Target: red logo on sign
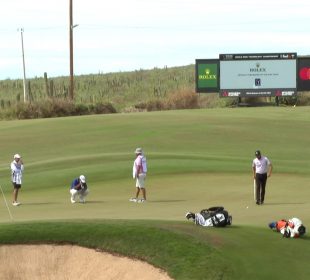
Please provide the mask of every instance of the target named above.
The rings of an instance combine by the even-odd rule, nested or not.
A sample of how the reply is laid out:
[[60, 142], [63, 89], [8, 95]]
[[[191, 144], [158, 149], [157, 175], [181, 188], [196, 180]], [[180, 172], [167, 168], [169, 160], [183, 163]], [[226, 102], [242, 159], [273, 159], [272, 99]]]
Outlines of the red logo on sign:
[[301, 80], [310, 80], [310, 68], [306, 67], [302, 67], [304, 68], [301, 68], [299, 72], [299, 76]]
[[276, 96], [282, 96], [282, 92], [280, 90], [276, 90], [275, 95]]

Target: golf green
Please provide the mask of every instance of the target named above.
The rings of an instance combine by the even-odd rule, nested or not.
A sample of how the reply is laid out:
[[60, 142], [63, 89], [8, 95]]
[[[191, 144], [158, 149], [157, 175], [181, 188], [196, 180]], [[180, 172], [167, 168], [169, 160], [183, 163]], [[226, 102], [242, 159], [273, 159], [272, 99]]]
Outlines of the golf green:
[[[288, 266], [290, 260], [276, 260], [277, 252], [285, 245], [295, 255], [300, 250], [309, 250], [308, 236], [298, 240], [290, 240], [289, 244], [266, 226], [269, 222], [283, 218], [298, 217], [310, 228], [310, 173], [310, 157], [309, 140], [310, 116], [308, 107], [269, 107], [265, 108], [244, 108], [188, 110], [91, 116], [0, 122], [1, 141], [0, 146], [0, 182], [4, 195], [0, 204], [0, 220], [3, 225], [18, 226], [23, 224], [40, 222], [47, 223], [74, 221], [89, 223], [100, 221], [107, 226], [117, 220], [127, 225], [152, 226], [194, 238], [195, 242], [205, 242], [220, 252], [230, 268], [222, 279], [245, 279], [254, 275], [259, 279], [268, 279], [274, 268], [279, 268], [284, 263]], [[233, 226], [223, 229], [209, 229], [197, 227], [183, 217], [187, 211], [197, 212], [212, 206], [224, 206], [233, 217]], [[251, 165], [257, 148], [273, 162], [274, 171], [267, 183], [265, 205], [256, 206], [253, 197], [253, 178]], [[138, 147], [142, 147], [146, 155], [148, 166], [146, 203], [128, 202], [135, 192], [135, 183], [132, 177], [132, 166], [135, 155], [134, 150]], [[9, 165], [15, 152], [21, 154], [25, 164], [23, 183], [19, 196], [20, 207], [11, 206], [12, 192]], [[71, 204], [69, 189], [72, 180], [82, 174], [86, 176], [90, 192], [85, 204]], [[293, 277], [295, 270], [300, 270], [300, 280], [310, 271], [304, 264], [310, 253], [303, 252], [300, 256], [294, 256], [294, 264], [288, 275]], [[172, 263], [168, 268], [177, 279], [188, 279], [185, 272], [175, 272]], [[290, 257], [290, 252], [284, 248], [284, 256]], [[5, 205], [4, 197], [7, 201], [10, 213]], [[188, 266], [192, 265], [190, 260], [185, 260]], [[116, 243], [115, 250], [121, 251]], [[201, 279], [196, 274], [193, 279]], [[215, 257], [214, 262], [218, 261], [220, 257]]]

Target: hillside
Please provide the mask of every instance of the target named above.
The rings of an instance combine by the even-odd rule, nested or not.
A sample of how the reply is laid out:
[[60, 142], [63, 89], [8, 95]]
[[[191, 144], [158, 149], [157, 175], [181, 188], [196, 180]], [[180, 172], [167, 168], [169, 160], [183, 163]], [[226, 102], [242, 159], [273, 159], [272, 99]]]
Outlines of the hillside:
[[[23, 80], [6, 80], [0, 81], [0, 118], [32, 118], [101, 113], [168, 110], [173, 109], [223, 107], [236, 105], [236, 98], [219, 98], [217, 93], [196, 95], [195, 90], [195, 65], [187, 65], [187, 66], [147, 70], [138, 70], [131, 72], [124, 72], [75, 76], [74, 102], [69, 101], [69, 77], [60, 77], [48, 78], [47, 74], [43, 76], [27, 80], [27, 95], [31, 105], [23, 105]], [[302, 93], [296, 98], [283, 98], [280, 103], [286, 105], [308, 105], [310, 101], [310, 95]], [[272, 98], [252, 98], [246, 103], [261, 102], [267, 102], [273, 104]]]
[[[167, 68], [161, 69], [155, 68], [151, 70], [141, 70], [130, 72], [123, 72], [103, 74], [95, 74], [75, 76], [75, 102], [80, 103], [112, 102], [119, 110], [152, 99], [165, 98], [170, 94], [177, 91], [184, 90], [193, 92], [195, 87], [194, 64], [182, 67]], [[52, 78], [36, 77], [27, 81], [27, 87], [31, 101], [37, 101], [43, 98], [49, 97], [66, 98], [68, 94], [69, 77], [58, 77]], [[23, 100], [23, 80], [5, 80], [0, 82], [0, 97], [1, 107], [6, 106], [10, 101], [13, 105], [17, 101]]]

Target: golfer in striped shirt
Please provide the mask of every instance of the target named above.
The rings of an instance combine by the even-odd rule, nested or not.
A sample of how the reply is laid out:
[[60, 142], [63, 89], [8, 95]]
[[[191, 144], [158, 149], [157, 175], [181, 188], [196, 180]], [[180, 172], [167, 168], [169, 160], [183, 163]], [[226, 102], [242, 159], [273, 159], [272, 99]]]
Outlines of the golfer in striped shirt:
[[13, 200], [12, 205], [15, 206], [19, 206], [20, 204], [17, 200], [19, 191], [21, 187], [22, 183], [22, 175], [24, 168], [23, 162], [20, 155], [19, 154], [15, 154], [13, 158], [15, 159], [11, 162], [11, 176], [13, 187]]

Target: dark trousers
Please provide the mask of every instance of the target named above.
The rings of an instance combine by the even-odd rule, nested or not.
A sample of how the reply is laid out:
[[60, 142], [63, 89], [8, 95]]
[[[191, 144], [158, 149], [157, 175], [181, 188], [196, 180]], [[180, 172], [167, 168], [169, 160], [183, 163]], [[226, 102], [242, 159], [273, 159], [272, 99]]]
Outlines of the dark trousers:
[[265, 190], [267, 179], [267, 173], [262, 174], [256, 173], [255, 179], [256, 185], [256, 201], [259, 203], [264, 203], [265, 194]]

